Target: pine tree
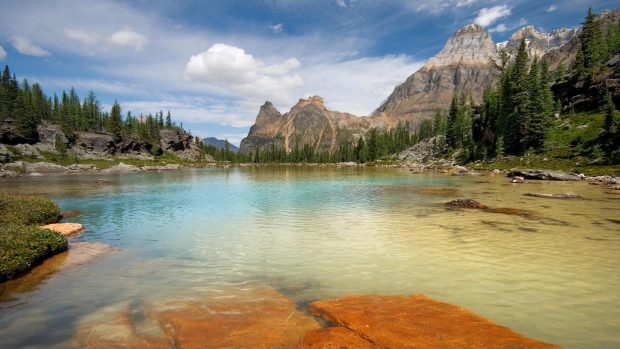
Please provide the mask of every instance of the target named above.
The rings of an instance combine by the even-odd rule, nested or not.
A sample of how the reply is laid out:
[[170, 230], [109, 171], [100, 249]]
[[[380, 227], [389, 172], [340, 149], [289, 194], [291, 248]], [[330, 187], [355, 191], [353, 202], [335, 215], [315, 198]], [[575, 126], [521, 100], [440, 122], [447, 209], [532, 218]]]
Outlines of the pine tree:
[[529, 103], [529, 118], [527, 128], [527, 133], [525, 139], [525, 149], [533, 149], [537, 150], [541, 148], [544, 142], [546, 131], [546, 114], [545, 97], [543, 94], [542, 90], [540, 66], [536, 57], [531, 64], [528, 81]]
[[507, 146], [511, 154], [520, 154], [524, 151], [525, 139], [527, 132], [527, 128], [529, 116], [528, 99], [529, 99], [528, 88], [528, 52], [527, 54], [525, 39], [521, 39], [519, 48], [511, 76], [511, 100], [513, 109], [508, 121], [505, 139]]
[[600, 142], [605, 153], [609, 159], [613, 150], [616, 150], [617, 143], [620, 141], [617, 139], [620, 135], [617, 130], [614, 130], [614, 121], [615, 105], [612, 98], [611, 94], [607, 90], [605, 97], [605, 104], [604, 108], [605, 114], [603, 129], [600, 136], [601, 140]]
[[121, 110], [120, 106], [116, 100], [115, 101], [111, 110], [109, 125], [108, 130], [115, 138], [116, 141], [120, 141], [122, 138], [122, 129]]
[[449, 148], [456, 148], [456, 131], [455, 129], [458, 110], [457, 111], [459, 101], [456, 92], [453, 96], [449, 110], [447, 121], [446, 130], [446, 134], [445, 138], [446, 144]]
[[171, 114], [169, 110], [168, 111], [166, 116], [165, 127], [166, 128], [172, 128]]
[[592, 9], [590, 6], [583, 25], [582, 31], [579, 36], [580, 42], [580, 48], [576, 60], [576, 64], [579, 66], [577, 70], [579, 72], [585, 71], [591, 73], [598, 69], [605, 58], [607, 54], [607, 48], [604, 43], [599, 21], [597, 21], [597, 15], [593, 13]]

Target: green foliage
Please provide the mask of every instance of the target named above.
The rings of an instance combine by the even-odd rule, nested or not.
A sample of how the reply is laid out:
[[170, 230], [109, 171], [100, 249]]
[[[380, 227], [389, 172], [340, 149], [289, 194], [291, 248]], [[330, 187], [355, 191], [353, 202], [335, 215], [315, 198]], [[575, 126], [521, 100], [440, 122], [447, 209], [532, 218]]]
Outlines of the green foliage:
[[608, 56], [608, 45], [605, 41], [600, 27], [600, 23], [597, 19], [597, 15], [593, 12], [590, 6], [584, 21], [582, 30], [579, 36], [580, 42], [573, 69], [578, 73], [593, 73], [597, 71], [601, 68], [601, 65]]
[[23, 224], [27, 225], [34, 224], [46, 224], [58, 222], [60, 215], [60, 209], [54, 202], [48, 199], [40, 197], [14, 196], [10, 196], [5, 194], [0, 194], [0, 224]]
[[2, 224], [0, 227], [0, 282], [13, 278], [27, 271], [48, 257], [66, 250], [68, 245], [67, 240], [64, 236], [50, 230], [40, 228], [32, 225], [30, 226], [15, 224]]
[[60, 210], [55, 203], [47, 199], [39, 197], [29, 197], [0, 194], [0, 282], [14, 277], [28, 270], [47, 257], [67, 249], [67, 241], [65, 237], [52, 231], [39, 228], [35, 225], [57, 222], [60, 216]]

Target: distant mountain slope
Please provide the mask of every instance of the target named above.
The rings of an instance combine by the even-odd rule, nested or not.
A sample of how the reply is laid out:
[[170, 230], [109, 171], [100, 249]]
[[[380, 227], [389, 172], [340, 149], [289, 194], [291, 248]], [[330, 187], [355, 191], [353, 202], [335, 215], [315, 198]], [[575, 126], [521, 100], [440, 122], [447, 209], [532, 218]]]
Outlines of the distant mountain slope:
[[[224, 149], [226, 141], [227, 140], [221, 140], [214, 137], [206, 137], [208, 138], [203, 138], [203, 141], [205, 144], [213, 146], [218, 149]], [[229, 142], [229, 150], [233, 152], [238, 152], [239, 148]]]

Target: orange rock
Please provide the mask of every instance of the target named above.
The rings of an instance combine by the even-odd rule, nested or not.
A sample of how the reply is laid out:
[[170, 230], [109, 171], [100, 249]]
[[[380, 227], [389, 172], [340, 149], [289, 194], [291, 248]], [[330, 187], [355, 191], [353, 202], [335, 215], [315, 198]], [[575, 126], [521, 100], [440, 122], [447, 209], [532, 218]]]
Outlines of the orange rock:
[[531, 219], [535, 218], [535, 216], [534, 212], [526, 210], [521, 209], [509, 208], [491, 208], [493, 209], [488, 209], [488, 212], [512, 215], [517, 215], [522, 217]]
[[327, 320], [353, 331], [359, 336], [383, 348], [468, 348], [472, 349], [493, 348], [519, 349], [555, 348], [559, 347], [527, 338], [506, 327], [500, 326], [461, 307], [433, 300], [423, 295], [406, 296], [352, 296], [331, 300], [323, 300], [312, 303], [310, 309]]
[[41, 227], [41, 228], [53, 230], [53, 231], [57, 232], [66, 236], [72, 235], [80, 232], [84, 230], [83, 225], [78, 223], [53, 223], [55, 224], [50, 224], [42, 226]]
[[[99, 348], [141, 348], [140, 343], [152, 343], [157, 348], [295, 348], [300, 344], [306, 331], [320, 328], [318, 323], [312, 318], [305, 315], [297, 310], [293, 301], [280, 294], [272, 288], [261, 286], [252, 289], [232, 290], [214, 295], [205, 295], [199, 298], [169, 300], [145, 305], [142, 309], [133, 309], [131, 304], [112, 312], [105, 310], [100, 314], [93, 314], [78, 325], [75, 340], [78, 347]], [[138, 311], [141, 316], [131, 316]], [[148, 329], [140, 331], [140, 327]]]
[[348, 329], [341, 327], [337, 327], [333, 328], [329, 328], [313, 330], [307, 332], [299, 348], [307, 349], [311, 348], [322, 349], [375, 349], [380, 347], [362, 338], [354, 332]]

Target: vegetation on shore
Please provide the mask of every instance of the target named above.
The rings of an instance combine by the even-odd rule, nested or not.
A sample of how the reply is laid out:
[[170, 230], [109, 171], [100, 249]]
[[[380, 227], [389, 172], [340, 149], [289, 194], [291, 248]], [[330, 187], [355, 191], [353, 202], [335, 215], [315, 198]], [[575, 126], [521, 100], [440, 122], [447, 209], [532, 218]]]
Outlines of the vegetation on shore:
[[48, 257], [66, 250], [68, 246], [67, 238], [56, 232], [38, 227], [37, 225], [58, 222], [60, 215], [60, 209], [53, 201], [39, 197], [14, 196], [0, 193], [0, 282], [14, 278], [28, 271], [33, 267]]

